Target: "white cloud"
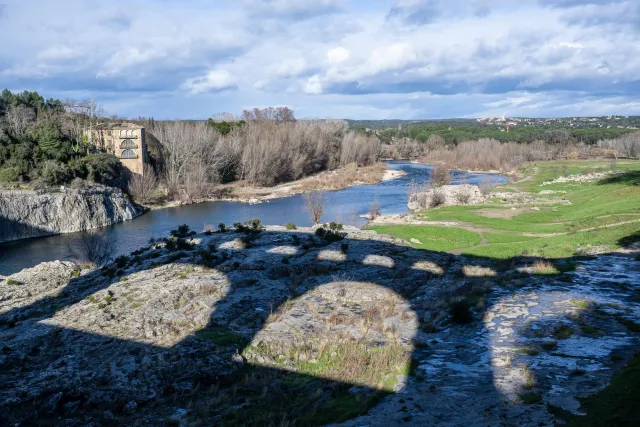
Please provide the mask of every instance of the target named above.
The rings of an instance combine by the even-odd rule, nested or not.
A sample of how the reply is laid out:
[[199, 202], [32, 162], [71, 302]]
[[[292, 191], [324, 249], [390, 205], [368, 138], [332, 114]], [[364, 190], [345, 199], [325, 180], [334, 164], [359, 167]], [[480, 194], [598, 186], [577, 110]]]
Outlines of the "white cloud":
[[560, 47], [565, 47], [575, 49], [583, 49], [584, 47], [583, 45], [579, 43], [567, 42], [561, 42], [557, 45]]
[[335, 48], [328, 50], [326, 55], [328, 60], [332, 65], [336, 65], [341, 63], [349, 59], [350, 53], [348, 49], [339, 46]]
[[65, 60], [77, 58], [82, 55], [82, 53], [68, 46], [64, 45], [57, 45], [46, 48], [43, 52], [38, 53], [37, 58], [40, 60], [50, 60], [54, 61], [59, 60]]
[[304, 92], [308, 94], [317, 94], [315, 95], [322, 93], [322, 85], [319, 76], [316, 75], [309, 78], [304, 88]]
[[284, 77], [296, 76], [304, 72], [307, 66], [306, 62], [304, 58], [287, 59], [280, 64], [275, 67], [275, 74], [279, 76]]
[[235, 86], [236, 82], [233, 76], [228, 71], [222, 70], [213, 70], [208, 72], [205, 76], [187, 79], [182, 87], [192, 94], [202, 94], [202, 93], [219, 91], [231, 88]]
[[44, 1], [38, 9], [18, 0], [10, 0], [1, 23], [4, 32], [12, 35], [12, 43], [0, 43], [0, 75], [4, 85], [14, 90], [37, 89], [45, 96], [66, 97], [76, 93], [88, 94], [121, 110], [112, 113], [174, 117], [185, 114], [205, 117], [214, 103], [219, 110], [237, 112], [255, 105], [286, 104], [299, 111], [297, 117], [312, 116], [386, 117], [396, 114], [411, 118], [462, 116], [497, 108], [486, 103], [503, 103], [505, 108], [542, 115], [564, 111], [558, 103], [585, 111], [596, 107], [598, 99], [608, 99], [609, 108], [620, 108], [620, 113], [632, 114], [640, 97], [639, 64], [640, 26], [632, 25], [637, 2], [622, 0], [599, 7], [583, 5], [556, 7], [558, 2], [487, 0], [407, 0], [366, 3], [366, 7], [347, 0], [253, 0], [209, 2], [112, 1], [95, 4], [77, 0]]

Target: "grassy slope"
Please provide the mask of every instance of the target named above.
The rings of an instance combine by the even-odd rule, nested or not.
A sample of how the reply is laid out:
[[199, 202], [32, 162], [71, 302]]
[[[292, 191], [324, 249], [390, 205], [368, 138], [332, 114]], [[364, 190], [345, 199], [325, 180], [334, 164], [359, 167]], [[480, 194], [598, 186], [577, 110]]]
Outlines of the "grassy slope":
[[586, 416], [568, 416], [566, 427], [582, 427], [611, 426], [628, 427], [640, 425], [640, 358], [634, 358], [627, 366], [615, 374], [610, 384], [604, 389], [597, 393], [582, 400], [582, 409], [586, 412]]
[[[524, 253], [554, 258], [572, 256], [578, 247], [589, 245], [603, 245], [615, 248], [620, 246], [620, 240], [638, 233], [640, 226], [639, 222], [592, 230], [588, 229], [640, 219], [640, 161], [619, 162], [617, 168], [628, 172], [623, 176], [590, 183], [561, 183], [539, 187], [542, 182], [551, 181], [559, 176], [609, 169], [610, 163], [602, 161], [562, 161], [558, 162], [540, 162], [523, 168], [522, 174], [531, 178], [509, 186], [535, 194], [543, 190], [565, 191], [564, 195], [555, 193], [554, 197], [564, 197], [571, 204], [559, 204], [551, 206], [542, 206], [540, 211], [519, 214], [510, 219], [492, 218], [481, 215], [481, 210], [492, 209], [510, 209], [502, 206], [452, 206], [424, 212], [423, 218], [434, 221], [459, 221], [478, 228], [489, 228], [496, 231], [482, 233], [488, 243], [476, 248], [481, 240], [480, 234], [453, 227], [421, 226], [377, 226], [372, 228], [380, 232], [407, 239], [416, 238], [424, 244], [415, 247], [436, 250], [462, 250], [462, 253], [500, 258], [506, 258]], [[525, 234], [558, 234], [554, 236], [525, 236]]]
[[373, 227], [377, 232], [383, 234], [387, 234], [402, 238], [408, 241], [412, 238], [419, 240], [422, 244], [411, 244], [416, 248], [436, 250], [439, 251], [447, 251], [463, 247], [470, 247], [480, 244], [481, 240], [480, 236], [476, 233], [464, 230], [458, 229], [452, 234], [452, 230], [444, 227], [430, 226], [414, 226], [392, 225], [390, 226], [379, 226]]

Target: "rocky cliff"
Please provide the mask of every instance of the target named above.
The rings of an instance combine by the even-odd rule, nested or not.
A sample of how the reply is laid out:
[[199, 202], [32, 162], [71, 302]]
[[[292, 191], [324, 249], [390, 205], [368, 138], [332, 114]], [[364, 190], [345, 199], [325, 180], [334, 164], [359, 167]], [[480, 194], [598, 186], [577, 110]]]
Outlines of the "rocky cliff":
[[0, 242], [57, 234], [74, 232], [92, 229], [130, 220], [139, 215], [142, 211], [131, 203], [121, 190], [107, 187], [99, 187], [83, 190], [75, 190], [67, 189], [54, 193], [45, 193], [33, 191], [9, 191], [0, 193]]

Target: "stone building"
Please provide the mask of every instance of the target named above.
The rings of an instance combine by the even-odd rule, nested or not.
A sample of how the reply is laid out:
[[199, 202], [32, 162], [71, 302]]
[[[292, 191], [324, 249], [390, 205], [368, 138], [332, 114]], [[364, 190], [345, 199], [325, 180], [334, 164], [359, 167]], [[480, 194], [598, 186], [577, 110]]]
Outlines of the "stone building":
[[[145, 162], [149, 161], [147, 148], [145, 140], [145, 127], [131, 123], [102, 123], [95, 126], [93, 130], [93, 144], [99, 150], [109, 153], [114, 154], [130, 172], [143, 175]], [[87, 130], [87, 137], [90, 142], [92, 140], [90, 134]]]

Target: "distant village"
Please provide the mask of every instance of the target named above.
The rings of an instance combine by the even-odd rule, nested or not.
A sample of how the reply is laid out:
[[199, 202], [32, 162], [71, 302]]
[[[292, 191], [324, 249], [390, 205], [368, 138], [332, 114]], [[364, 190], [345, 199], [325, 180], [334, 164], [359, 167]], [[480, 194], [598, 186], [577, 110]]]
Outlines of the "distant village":
[[573, 117], [551, 118], [525, 118], [507, 117], [503, 116], [501, 117], [477, 118], [476, 121], [482, 125], [493, 125], [502, 126], [501, 131], [509, 131], [509, 129], [518, 126], [543, 126], [573, 128], [601, 128], [636, 129], [640, 129], [640, 118], [636, 116], [616, 116], [594, 117]]

